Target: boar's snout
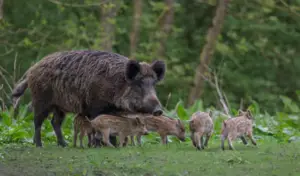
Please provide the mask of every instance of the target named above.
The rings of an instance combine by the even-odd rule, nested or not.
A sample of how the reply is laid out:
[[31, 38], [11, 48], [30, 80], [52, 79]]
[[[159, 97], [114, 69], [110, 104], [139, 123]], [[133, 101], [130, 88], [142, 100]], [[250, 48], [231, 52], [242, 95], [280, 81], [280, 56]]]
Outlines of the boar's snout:
[[155, 116], [159, 116], [163, 114], [163, 112], [161, 106], [157, 106], [154, 110], [152, 114]]
[[150, 132], [146, 131], [145, 130], [144, 135], [148, 135], [149, 133]]
[[151, 113], [155, 116], [159, 116], [163, 114], [162, 108], [159, 100], [155, 94], [153, 94], [155, 93], [151, 94], [145, 98], [144, 102], [146, 111], [148, 112], [146, 113]]

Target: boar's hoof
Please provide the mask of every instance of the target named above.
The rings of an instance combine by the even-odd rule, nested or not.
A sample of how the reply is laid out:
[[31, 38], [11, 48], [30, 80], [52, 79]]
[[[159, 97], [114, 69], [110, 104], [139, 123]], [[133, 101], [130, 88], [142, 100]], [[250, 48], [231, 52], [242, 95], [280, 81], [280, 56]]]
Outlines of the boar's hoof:
[[58, 146], [67, 147], [69, 145], [64, 141], [59, 141], [58, 144]]
[[36, 144], [37, 149], [38, 148], [42, 148], [44, 146], [41, 144]]

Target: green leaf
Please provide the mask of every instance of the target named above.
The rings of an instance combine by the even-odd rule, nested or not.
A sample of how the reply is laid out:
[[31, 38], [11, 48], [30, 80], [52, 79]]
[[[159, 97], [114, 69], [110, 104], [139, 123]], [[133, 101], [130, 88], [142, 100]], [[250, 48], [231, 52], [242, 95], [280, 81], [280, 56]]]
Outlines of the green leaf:
[[203, 104], [202, 100], [198, 100], [188, 109], [189, 115], [191, 115], [196, 112], [199, 111], [203, 111], [204, 110], [203, 105]]
[[10, 116], [9, 117], [8, 113], [1, 113], [2, 121], [4, 125], [8, 126], [12, 125], [12, 120]]
[[181, 120], [185, 120], [189, 119], [188, 115], [181, 101], [176, 105], [176, 111], [178, 116]]

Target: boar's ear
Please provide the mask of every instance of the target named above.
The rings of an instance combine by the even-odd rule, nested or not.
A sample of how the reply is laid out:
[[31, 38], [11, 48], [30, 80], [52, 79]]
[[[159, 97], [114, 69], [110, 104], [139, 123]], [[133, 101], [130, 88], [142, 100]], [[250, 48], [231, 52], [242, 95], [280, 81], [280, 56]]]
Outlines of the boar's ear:
[[158, 82], [159, 81], [160, 81], [164, 78], [166, 67], [165, 63], [163, 63], [165, 62], [160, 60], [156, 60], [152, 62], [151, 66], [153, 70], [156, 74]]
[[141, 69], [139, 62], [134, 60], [129, 60], [127, 64], [126, 63], [125, 73], [125, 77], [128, 82], [132, 82], [131, 81], [135, 80], [136, 76], [137, 76]]

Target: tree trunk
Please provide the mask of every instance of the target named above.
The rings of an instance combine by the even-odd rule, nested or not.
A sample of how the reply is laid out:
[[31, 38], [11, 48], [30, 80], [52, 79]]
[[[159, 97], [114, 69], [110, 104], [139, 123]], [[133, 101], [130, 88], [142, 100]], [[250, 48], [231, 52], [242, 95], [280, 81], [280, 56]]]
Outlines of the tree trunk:
[[137, 46], [138, 38], [139, 40], [140, 23], [140, 19], [142, 15], [142, 0], [134, 0], [134, 13], [132, 25], [132, 30], [130, 36], [130, 57], [131, 59], [135, 59], [136, 50]]
[[172, 23], [173, 25], [174, 15], [174, 0], [165, 0], [166, 7], [167, 7], [165, 11], [163, 12], [162, 21], [160, 27], [161, 34], [159, 42], [159, 46], [160, 45], [157, 52], [157, 56], [160, 57], [164, 57], [166, 48], [166, 42], [169, 35], [171, 31]]
[[3, 16], [4, 12], [3, 11], [4, 7], [3, 9], [4, 0], [0, 0], [0, 21], [3, 20], [4, 17]]
[[116, 16], [120, 6], [120, 2], [117, 0], [112, 0], [107, 3], [102, 5], [101, 6], [101, 46], [100, 46], [102, 50], [108, 51], [110, 52], [112, 51], [113, 43], [115, 39], [115, 23], [116, 25], [115, 18]]
[[208, 69], [208, 66], [212, 58], [215, 48], [217, 40], [222, 28], [224, 21], [226, 13], [227, 6], [229, 2], [229, 0], [219, 0], [218, 7], [217, 7], [215, 16], [213, 19], [213, 23], [211, 28], [209, 28], [206, 38], [206, 43], [200, 55], [200, 63], [197, 68], [195, 74], [194, 79], [194, 83], [189, 96], [188, 105], [192, 105], [195, 101], [197, 99], [201, 96], [204, 90], [204, 81], [203, 77], [206, 73]]

